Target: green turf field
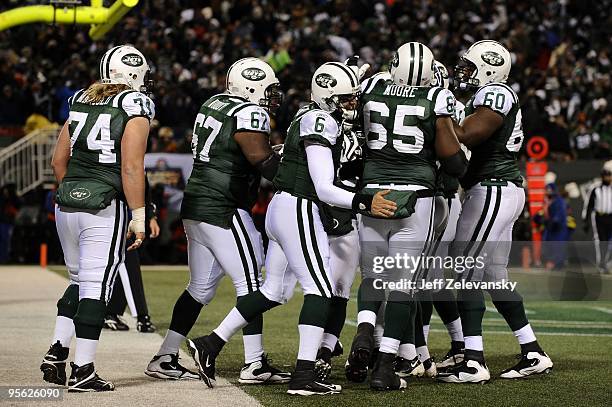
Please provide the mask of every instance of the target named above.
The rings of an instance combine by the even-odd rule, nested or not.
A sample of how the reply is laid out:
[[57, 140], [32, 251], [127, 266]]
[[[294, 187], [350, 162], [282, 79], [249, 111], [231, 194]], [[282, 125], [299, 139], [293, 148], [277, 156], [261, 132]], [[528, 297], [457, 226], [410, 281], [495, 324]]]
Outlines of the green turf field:
[[[286, 386], [241, 386], [244, 390], [268, 406], [318, 405], [331, 406], [429, 405], [444, 406], [478, 406], [482, 405], [501, 406], [609, 406], [612, 402], [612, 302], [531, 302], [526, 304], [528, 315], [541, 343], [555, 363], [554, 371], [549, 375], [520, 381], [505, 381], [495, 378], [501, 370], [515, 363], [519, 347], [505, 323], [491, 307], [485, 316], [485, 351], [493, 379], [488, 385], [458, 385], [437, 383], [430, 379], [416, 379], [409, 382], [408, 389], [401, 392], [376, 393], [369, 390], [367, 384], [356, 385], [345, 380], [343, 370], [346, 354], [334, 360], [333, 382], [343, 386], [343, 393], [338, 395], [305, 399], [285, 394]], [[264, 340], [266, 350], [276, 366], [291, 370], [297, 354], [297, 322], [303, 296], [297, 293], [287, 305], [269, 311], [264, 317]], [[188, 271], [147, 270], [143, 274], [151, 316], [163, 335], [169, 324], [173, 305], [188, 281]], [[226, 278], [222, 283], [212, 304], [204, 308], [191, 336], [206, 334], [217, 325], [234, 304], [235, 296], [231, 281]], [[238, 334], [225, 348], [217, 361], [217, 373], [236, 383], [243, 360], [242, 340]], [[447, 350], [448, 342], [444, 327], [434, 314], [429, 342], [431, 354], [440, 358]], [[347, 323], [342, 333], [342, 341], [347, 349], [355, 332], [356, 303], [353, 299], [349, 304]], [[189, 358], [188, 353], [184, 351], [182, 357]]]

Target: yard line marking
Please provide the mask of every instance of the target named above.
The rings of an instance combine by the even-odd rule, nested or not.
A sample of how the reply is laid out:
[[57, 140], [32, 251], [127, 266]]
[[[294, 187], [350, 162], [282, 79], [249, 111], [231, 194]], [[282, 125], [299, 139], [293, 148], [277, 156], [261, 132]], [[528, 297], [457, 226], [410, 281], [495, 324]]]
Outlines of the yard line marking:
[[[612, 334], [590, 333], [584, 333], [562, 332], [542, 332], [538, 332], [538, 336], [571, 336], [594, 337], [612, 337]], [[486, 331], [485, 336], [489, 334], [495, 334], [512, 335], [511, 332], [501, 331]], [[353, 320], [346, 320], [345, 323], [347, 325], [357, 327], [357, 322]], [[446, 329], [439, 329], [435, 328], [430, 330], [430, 332], [434, 332], [447, 333]]]
[[[486, 311], [489, 312], [498, 313], [497, 309], [492, 307], [486, 307]], [[525, 313], [528, 314], [535, 314], [536, 312], [532, 310], [526, 309], [525, 307]]]
[[[534, 324], [545, 325], [553, 325], [563, 327], [571, 327], [573, 326], [579, 328], [589, 327], [594, 328], [607, 328], [612, 329], [612, 323], [596, 321], [587, 321], [565, 320], [550, 320], [530, 319], [529, 322]], [[504, 323], [505, 325], [505, 320], [501, 318], [483, 318], [484, 323]], [[441, 321], [438, 315], [432, 315], [431, 319], [434, 320]]]
[[611, 314], [612, 314], [612, 309], [607, 308], [603, 307], [588, 307], [591, 309], [599, 311], [604, 313]]

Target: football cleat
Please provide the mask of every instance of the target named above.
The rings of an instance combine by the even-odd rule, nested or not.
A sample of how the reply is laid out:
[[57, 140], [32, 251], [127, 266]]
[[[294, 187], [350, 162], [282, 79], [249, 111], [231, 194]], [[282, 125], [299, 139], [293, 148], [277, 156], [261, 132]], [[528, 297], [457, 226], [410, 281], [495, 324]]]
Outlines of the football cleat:
[[138, 316], [137, 321], [137, 325], [136, 327], [138, 332], [145, 333], [152, 333], [156, 331], [156, 326], [151, 322], [150, 317], [149, 315], [144, 315], [142, 316]]
[[206, 384], [210, 388], [214, 387], [216, 379], [215, 378], [215, 360], [217, 355], [212, 352], [210, 347], [206, 341], [207, 337], [203, 336], [192, 340], [188, 339], [187, 342], [190, 353], [198, 369], [200, 377]]
[[371, 354], [374, 347], [373, 326], [363, 322], [357, 329], [345, 367], [345, 372], [347, 380], [358, 383], [364, 382], [367, 378], [368, 368], [371, 358]]
[[378, 356], [373, 368], [370, 380], [370, 386], [373, 390], [382, 391], [399, 390], [407, 387], [407, 383], [406, 380], [397, 375], [394, 370], [395, 355], [387, 353], [381, 352]]
[[338, 340], [331, 354], [331, 357], [336, 357], [341, 356], [344, 352], [343, 344]]
[[261, 360], [247, 364], [245, 364], [240, 373], [239, 382], [245, 384], [281, 384], [288, 383], [291, 379], [291, 373], [282, 371], [270, 365], [266, 355], [263, 355]]
[[129, 326], [117, 315], [107, 315], [104, 320], [104, 324], [103, 328], [115, 331], [125, 331], [129, 330]]
[[424, 372], [423, 376], [429, 378], [433, 378], [437, 376], [437, 370], [436, 365], [433, 359], [434, 358], [428, 358], [428, 359], [422, 362], [422, 364], [424, 368]]
[[438, 371], [450, 368], [464, 361], [464, 349], [453, 346], [451, 348], [443, 358], [440, 362], [436, 363], [436, 367]]
[[411, 360], [400, 357], [396, 357], [394, 360], [394, 370], [397, 375], [402, 378], [410, 376], [417, 377], [422, 377], [425, 373], [425, 369], [418, 356]]
[[438, 373], [437, 378], [438, 381], [450, 383], [473, 383], [486, 384], [490, 379], [490, 373], [486, 365], [475, 360], [467, 359], [455, 366]]
[[66, 372], [66, 362], [69, 352], [69, 348], [62, 346], [58, 340], [57, 342], [50, 347], [47, 353], [44, 357], [40, 369], [43, 373], [43, 380], [47, 382], [65, 386], [67, 381]]
[[298, 371], [294, 372], [289, 383], [289, 388], [287, 391], [288, 394], [304, 396], [337, 394], [341, 392], [342, 389], [340, 385], [332, 384], [328, 382], [322, 382], [317, 380], [314, 370], [307, 370], [305, 371]]
[[501, 378], [508, 379], [513, 379], [524, 378], [533, 375], [550, 373], [553, 367], [553, 363], [549, 356], [544, 352], [527, 352], [526, 354], [520, 355], [520, 361], [514, 366], [503, 371], [500, 375]]
[[113, 383], [99, 377], [95, 371], [93, 363], [89, 363], [82, 366], [78, 366], [71, 362], [72, 373], [68, 382], [68, 392], [93, 392], [114, 391], [115, 387]]
[[323, 381], [323, 382], [327, 380], [331, 374], [332, 367], [330, 363], [325, 360], [321, 358], [320, 358], [316, 360], [314, 370], [315, 370], [316, 378], [319, 381]]
[[198, 374], [186, 368], [179, 363], [178, 353], [176, 354], [155, 355], [149, 363], [144, 373], [149, 376], [160, 379], [173, 380], [199, 380], [200, 378]]

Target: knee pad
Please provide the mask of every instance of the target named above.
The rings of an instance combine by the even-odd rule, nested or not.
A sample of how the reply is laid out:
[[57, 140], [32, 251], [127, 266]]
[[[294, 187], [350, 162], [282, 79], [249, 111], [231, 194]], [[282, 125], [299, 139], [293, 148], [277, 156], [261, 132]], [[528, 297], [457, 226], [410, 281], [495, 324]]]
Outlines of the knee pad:
[[58, 300], [57, 305], [58, 310], [57, 315], [62, 316], [73, 319], [77, 311], [79, 303], [79, 286], [76, 284], [70, 284], [65, 291], [62, 297]]
[[190, 281], [186, 289], [186, 290], [191, 296], [194, 299], [199, 303], [203, 305], [208, 305], [215, 295], [217, 287], [215, 286], [208, 286], [199, 284], [195, 284]]
[[99, 339], [101, 329], [103, 325], [106, 312], [106, 305], [103, 301], [86, 298], [80, 301], [75, 317], [73, 319], [75, 326], [75, 330], [77, 338], [82, 338], [95, 340]]

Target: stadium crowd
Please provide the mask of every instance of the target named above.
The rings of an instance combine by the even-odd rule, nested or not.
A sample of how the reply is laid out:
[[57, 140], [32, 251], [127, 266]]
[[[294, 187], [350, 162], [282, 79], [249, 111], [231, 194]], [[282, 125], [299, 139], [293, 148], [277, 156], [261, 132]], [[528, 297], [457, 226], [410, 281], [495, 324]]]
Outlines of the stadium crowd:
[[[259, 56], [271, 64], [280, 78], [286, 102], [277, 116], [273, 142], [279, 142], [299, 104], [307, 99], [310, 76], [316, 66], [327, 60], [342, 60], [357, 53], [376, 70], [385, 69], [394, 48], [405, 41], [421, 41], [430, 45], [437, 57], [451, 69], [468, 44], [483, 37], [502, 41], [513, 53], [512, 85], [521, 97], [526, 135], [544, 135], [549, 140], [553, 159], [610, 158], [612, 139], [612, 106], [609, 45], [612, 23], [611, 0], [515, 1], [511, 3], [499, 0], [477, 1], [380, 1], [356, 0], [290, 2], [277, 0], [259, 1], [140, 0], [137, 12], [130, 13], [101, 41], [90, 41], [86, 27], [35, 25], [17, 27], [0, 33], [0, 126], [22, 126], [34, 112], [39, 121], [64, 122], [67, 114], [67, 98], [78, 89], [86, 86], [98, 78], [97, 61], [110, 44], [132, 43], [142, 50], [155, 67], [157, 119], [150, 143], [151, 152], [190, 152], [190, 128], [201, 102], [222, 89], [226, 70], [232, 62], [244, 56]], [[0, 10], [40, 2], [11, 0], [0, 5]]]

